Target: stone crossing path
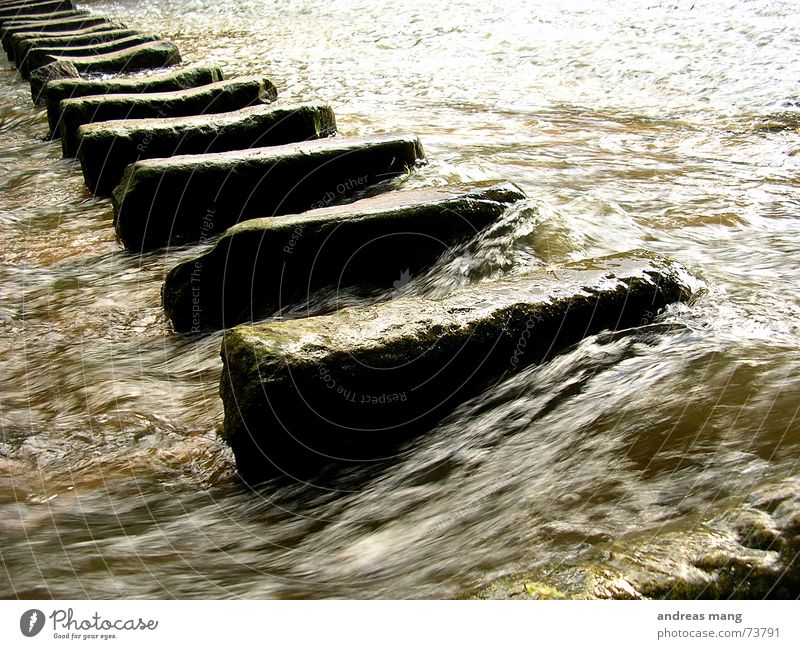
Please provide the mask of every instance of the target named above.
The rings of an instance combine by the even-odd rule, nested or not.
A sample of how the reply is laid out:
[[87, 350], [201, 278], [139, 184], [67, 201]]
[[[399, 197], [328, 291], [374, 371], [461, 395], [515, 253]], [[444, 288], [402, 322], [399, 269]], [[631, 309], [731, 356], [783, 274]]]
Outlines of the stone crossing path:
[[[278, 89], [266, 76], [228, 79], [218, 67], [184, 65], [176, 44], [74, 6], [71, 0], [0, 1], [0, 40], [22, 78], [30, 80], [32, 100], [46, 110], [52, 139], [60, 139], [64, 157], [79, 159], [87, 187], [96, 196], [111, 196], [117, 235], [125, 248], [135, 253], [176, 245], [215, 244], [167, 273], [161, 300], [178, 336], [223, 329], [221, 395], [226, 409], [221, 434], [233, 449], [240, 475], [250, 483], [277, 476], [306, 479], [325, 467], [370, 462], [388, 456], [403, 441], [420, 434], [464, 400], [526, 366], [547, 361], [564, 348], [604, 329], [623, 329], [651, 322], [662, 308], [691, 297], [689, 275], [679, 264], [642, 250], [460, 289], [441, 301], [404, 297], [321, 316], [259, 323], [289, 304], [303, 303], [316, 292], [331, 287], [391, 288], [401, 268], [407, 274], [425, 272], [452, 247], [498, 222], [526, 195], [509, 181], [392, 192], [386, 180], [406, 174], [426, 159], [418, 137], [407, 133], [352, 137], [338, 136], [333, 107], [319, 102], [282, 104]], [[357, 199], [369, 187], [378, 195]]]

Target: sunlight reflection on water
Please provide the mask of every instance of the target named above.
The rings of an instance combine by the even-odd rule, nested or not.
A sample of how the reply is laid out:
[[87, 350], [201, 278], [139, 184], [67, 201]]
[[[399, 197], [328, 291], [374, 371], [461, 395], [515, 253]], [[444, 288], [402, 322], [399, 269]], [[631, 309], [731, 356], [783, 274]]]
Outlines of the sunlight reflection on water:
[[61, 160], [58, 146], [41, 141], [47, 122], [29, 106], [28, 87], [0, 71], [0, 422], [0, 527], [3, 537], [0, 596], [353, 597], [451, 597], [504, 572], [563, 559], [606, 539], [686, 519], [729, 499], [742, 499], [754, 486], [797, 473], [798, 331], [799, 149], [800, 35], [794, 3], [769, 0], [750, 2], [589, 2], [513, 3], [467, 0], [440, 5], [416, 0], [388, 5], [355, 1], [285, 3], [121, 0], [83, 3], [92, 9], [176, 40], [187, 61], [220, 63], [228, 76], [267, 72], [286, 101], [320, 98], [333, 104], [343, 134], [413, 130], [421, 136], [431, 163], [406, 181], [407, 188], [456, 181], [504, 178], [520, 184], [530, 196], [515, 224], [466, 245], [403, 290], [433, 298], [461, 285], [537, 266], [642, 247], [673, 256], [708, 283], [709, 291], [693, 308], [670, 311], [667, 332], [592, 338], [545, 366], [530, 369], [460, 408], [431, 433], [409, 444], [404, 459], [373, 475], [342, 476], [339, 493], [274, 485], [252, 494], [233, 480], [229, 456], [214, 435], [223, 411], [217, 395], [219, 335], [189, 341], [172, 335], [161, 313], [159, 291], [166, 269], [193, 252], [183, 249], [137, 257], [122, 251], [115, 240], [107, 201], [90, 200], [72, 163]]

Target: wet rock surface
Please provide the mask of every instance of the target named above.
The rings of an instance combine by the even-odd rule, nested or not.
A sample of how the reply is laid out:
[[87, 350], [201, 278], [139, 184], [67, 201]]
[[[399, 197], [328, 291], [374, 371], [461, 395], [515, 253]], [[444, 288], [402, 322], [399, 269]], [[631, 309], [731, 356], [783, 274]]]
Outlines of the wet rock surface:
[[338, 202], [370, 185], [403, 173], [423, 158], [422, 145], [416, 136], [406, 134], [365, 137], [329, 138], [301, 143], [231, 152], [140, 161], [128, 167], [112, 197], [117, 235], [128, 250], [140, 251], [181, 242], [201, 241], [239, 222], [253, 218], [300, 212], [330, 202]]
[[49, 1], [22, 3], [15, 3], [7, 5], [0, 5], [0, 21], [6, 20], [11, 18], [34, 14], [50, 13], [73, 10], [75, 8], [71, 0], [50, 0]]
[[[115, 39], [111, 39], [96, 41], [89, 44], [79, 45], [41, 47], [37, 46], [29, 49], [26, 54], [25, 58], [20, 61], [18, 68], [23, 78], [27, 78], [31, 70], [37, 68], [65, 57], [94, 57], [117, 52], [136, 46], [159, 41], [160, 36], [152, 34], [134, 34]], [[96, 62], [88, 61], [86, 72], [114, 72], [118, 70], [99, 69]], [[124, 71], [137, 71], [137, 57], [142, 57], [137, 52], [130, 65]], [[110, 58], [105, 64], [109, 65]]]
[[172, 72], [127, 78], [114, 78], [93, 80], [83, 79], [56, 81], [48, 84], [44, 93], [47, 106], [48, 122], [52, 133], [56, 136], [60, 136], [60, 105], [63, 100], [98, 95], [117, 95], [170, 92], [180, 91], [216, 83], [223, 80], [222, 70], [217, 66], [192, 66]]
[[29, 42], [35, 40], [46, 40], [57, 39], [55, 44], [62, 44], [73, 39], [89, 38], [86, 42], [91, 42], [91, 38], [100, 38], [101, 34], [121, 30], [125, 30], [135, 34], [135, 30], [129, 29], [121, 23], [109, 21], [86, 27], [54, 32], [40, 31], [23, 31], [16, 34], [10, 34], [5, 44], [6, 52], [10, 61], [17, 62], [24, 58]]
[[108, 43], [139, 34], [135, 29], [110, 29], [104, 28], [92, 28], [84, 33], [69, 33], [65, 35], [37, 36], [29, 38], [23, 36], [15, 41], [13, 57], [18, 69], [23, 76], [27, 75], [33, 69], [43, 63], [40, 62], [27, 62], [27, 56], [29, 51], [34, 49], [39, 50], [46, 50], [49, 54], [56, 50]]
[[0, 36], [5, 51], [9, 54], [13, 37], [26, 33], [40, 33], [63, 32], [82, 29], [112, 23], [106, 18], [97, 16], [80, 15], [61, 19], [17, 21], [8, 21], [0, 30]]
[[119, 183], [126, 167], [140, 159], [162, 158], [180, 155], [212, 153], [284, 144], [327, 137], [336, 134], [336, 123], [332, 108], [326, 104], [309, 104], [291, 105], [259, 105], [228, 113], [148, 120], [120, 120], [96, 123], [82, 126], [78, 133], [79, 144], [78, 153], [87, 187], [95, 194], [108, 196]]
[[118, 73], [130, 72], [174, 66], [182, 61], [180, 52], [176, 45], [169, 41], [160, 40], [152, 42], [146, 42], [117, 51], [113, 51], [95, 56], [57, 56], [55, 60], [71, 62], [82, 74]]
[[85, 10], [68, 9], [57, 11], [46, 11], [39, 13], [34, 13], [0, 17], [0, 28], [20, 26], [23, 26], [29, 23], [44, 21], [53, 21], [74, 18], [80, 16], [88, 16], [89, 12]]
[[228, 230], [209, 252], [179, 265], [168, 274], [162, 292], [165, 309], [177, 331], [184, 332], [224, 328], [269, 315], [281, 306], [308, 297], [311, 292], [332, 284], [341, 287], [357, 285], [390, 288], [401, 271], [415, 273], [431, 265], [453, 244], [473, 235], [501, 217], [511, 204], [524, 198], [525, 194], [511, 183], [483, 186], [453, 186], [387, 193], [348, 204], [316, 209], [297, 215], [264, 218], [245, 222]]
[[53, 81], [65, 79], [72, 79], [79, 78], [80, 74], [74, 65], [68, 62], [59, 61], [41, 67], [34, 70], [30, 76], [31, 95], [33, 103], [37, 104], [42, 101], [44, 89], [47, 85]]
[[698, 522], [692, 529], [672, 530], [669, 524], [655, 533], [622, 539], [578, 561], [557, 566], [547, 566], [531, 572], [501, 578], [471, 596], [486, 599], [795, 599], [800, 591], [800, 480], [794, 479], [753, 492], [746, 504], [732, 503], [716, 514]]
[[635, 252], [564, 266], [456, 291], [442, 300], [402, 298], [378, 305], [346, 309], [331, 315], [266, 324], [242, 326], [226, 332], [222, 344], [223, 370], [220, 391], [226, 411], [222, 434], [235, 453], [239, 475], [252, 482], [275, 476], [307, 477], [328, 464], [345, 467], [391, 456], [399, 441], [421, 433], [464, 399], [525, 366], [542, 362], [586, 336], [607, 329], [634, 327], [668, 304], [689, 298], [688, 275], [680, 265], [649, 253]]
[[270, 103], [277, 98], [277, 90], [270, 80], [260, 75], [220, 82], [180, 91], [149, 93], [118, 94], [66, 99], [60, 104], [60, 128], [62, 140], [62, 150], [65, 157], [74, 157], [77, 153], [77, 130], [85, 124], [120, 119], [158, 119], [227, 112], [237, 110], [260, 103]]
[[[86, 27], [54, 32], [50, 31], [24, 31], [9, 35], [5, 45], [8, 58], [13, 62], [19, 61], [24, 57], [25, 45], [29, 41], [41, 39], [80, 39], [87, 37], [91, 40], [109, 32], [129, 29], [121, 23], [108, 21]], [[128, 31], [135, 33], [133, 29]], [[60, 40], [56, 43], [64, 42]]]

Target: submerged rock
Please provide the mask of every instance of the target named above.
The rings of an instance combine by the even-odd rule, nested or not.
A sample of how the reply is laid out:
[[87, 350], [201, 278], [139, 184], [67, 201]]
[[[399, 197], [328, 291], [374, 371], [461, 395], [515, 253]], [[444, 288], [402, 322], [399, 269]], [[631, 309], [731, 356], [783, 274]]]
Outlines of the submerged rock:
[[270, 103], [276, 99], [277, 91], [272, 82], [265, 77], [255, 76], [219, 82], [190, 89], [170, 92], [119, 94], [66, 99], [60, 104], [60, 128], [62, 140], [62, 149], [64, 157], [74, 157], [77, 152], [77, 130], [85, 124], [120, 119], [159, 119], [234, 111], [259, 103]]
[[170, 41], [159, 40], [152, 42], [146, 42], [94, 56], [59, 56], [54, 58], [59, 61], [65, 61], [73, 63], [80, 73], [87, 74], [136, 72], [143, 70], [164, 68], [176, 65], [182, 61], [178, 47]]
[[72, 63], [60, 61], [36, 69], [30, 76], [31, 96], [34, 104], [38, 104], [42, 99], [44, 88], [51, 82], [57, 80], [79, 78], [80, 76], [78, 71]]
[[139, 34], [138, 30], [130, 29], [109, 29], [105, 27], [99, 28], [89, 28], [89, 31], [69, 32], [64, 35], [57, 34], [45, 36], [37, 35], [29, 38], [25, 34], [14, 42], [14, 59], [18, 69], [23, 76], [30, 73], [33, 68], [41, 66], [41, 61], [36, 64], [29, 64], [27, 60], [28, 51], [35, 49], [65, 48], [92, 45], [100, 45]]
[[[147, 43], [152, 43], [160, 40], [159, 35], [135, 33], [119, 38], [97, 39], [87, 44], [60, 46], [52, 46], [46, 47], [38, 46], [28, 49], [24, 59], [19, 60], [18, 69], [23, 78], [27, 77], [32, 70], [65, 57], [90, 57], [104, 55]], [[108, 70], [84, 70], [88, 72], [97, 71], [110, 71]]]
[[163, 158], [179, 155], [198, 154], [271, 146], [332, 136], [336, 131], [335, 117], [330, 106], [323, 104], [301, 104], [283, 106], [259, 105], [228, 113], [159, 119], [134, 119], [100, 122], [82, 126], [78, 132], [78, 152], [86, 184], [93, 194], [108, 195], [119, 183], [126, 167], [140, 159]]
[[112, 196], [117, 234], [128, 250], [139, 251], [180, 242], [201, 241], [241, 221], [258, 217], [300, 212], [326, 202], [339, 201], [371, 184], [402, 173], [423, 157], [422, 145], [414, 135], [385, 135], [362, 138], [328, 138], [301, 143], [239, 151], [139, 161], [129, 166]]
[[[459, 403], [524, 366], [546, 361], [560, 350], [602, 330], [634, 327], [667, 305], [690, 297], [686, 271], [675, 262], [639, 250], [631, 253], [577, 263], [459, 290], [441, 300], [403, 298], [377, 305], [345, 309], [332, 315], [265, 324], [241, 326], [226, 332], [222, 345], [223, 371], [220, 390], [225, 409], [222, 435], [235, 453], [239, 473], [249, 482], [284, 473], [295, 477], [309, 476], [329, 462], [341, 466], [372, 461], [393, 454], [398, 442], [425, 431]], [[202, 282], [194, 288], [202, 294]]]
[[44, 93], [47, 106], [48, 122], [54, 136], [60, 136], [60, 108], [62, 100], [99, 95], [115, 95], [156, 93], [180, 91], [216, 83], [223, 80], [222, 70], [217, 66], [193, 66], [172, 72], [124, 79], [117, 78], [92, 80], [88, 79], [56, 81], [48, 84]]
[[429, 266], [452, 245], [476, 233], [498, 219], [511, 204], [524, 198], [524, 193], [511, 183], [488, 186], [453, 186], [387, 193], [348, 204], [322, 208], [295, 215], [251, 220], [229, 229], [209, 252], [181, 264], [168, 273], [162, 292], [165, 311], [178, 332], [195, 332], [231, 326], [267, 315], [279, 307], [308, 296], [310, 292], [332, 284], [343, 286], [358, 284], [391, 288], [402, 272], [415, 273]]
[[583, 559], [556, 566], [545, 566], [533, 572], [504, 577], [479, 590], [473, 597], [484, 599], [528, 599], [537, 597], [526, 587], [530, 583], [542, 583], [557, 599], [704, 599], [715, 600], [738, 599], [796, 599], [800, 590], [800, 480], [795, 478], [778, 485], [762, 489], [753, 494], [748, 505], [718, 506], [721, 512], [700, 522], [692, 521], [690, 529], [664, 529], [654, 541], [652, 532], [618, 540], [608, 546], [599, 547]]
[[800, 113], [796, 106], [794, 110], [786, 110], [775, 112], [762, 118], [759, 122], [754, 125], [754, 130], [760, 132], [774, 133], [786, 131], [797, 132], [800, 128]]

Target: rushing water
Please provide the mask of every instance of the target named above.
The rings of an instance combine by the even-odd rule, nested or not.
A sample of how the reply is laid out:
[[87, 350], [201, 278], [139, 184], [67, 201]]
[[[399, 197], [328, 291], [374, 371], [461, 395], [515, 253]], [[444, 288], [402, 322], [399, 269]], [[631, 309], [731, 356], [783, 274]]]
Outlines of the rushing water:
[[798, 251], [800, 238], [800, 11], [791, 1], [622, 0], [615, 2], [458, 0], [450, 3], [338, 1], [119, 0], [82, 3], [149, 32], [158, 31], [178, 43], [187, 62], [218, 62], [228, 75], [268, 73], [286, 100], [324, 99], [334, 105], [342, 134], [413, 131], [422, 137], [430, 162], [405, 182], [409, 186], [498, 178], [515, 181], [531, 196], [509, 227], [497, 229], [455, 251], [424, 277], [415, 278], [403, 291], [427, 296], [537, 266], [642, 247], [675, 257], [708, 286], [700, 301], [665, 314], [665, 326], [621, 336], [601, 335], [471, 401], [405, 449], [401, 460], [369, 475], [341, 476], [337, 490], [269, 484], [255, 493], [236, 482], [228, 453], [214, 435], [221, 420], [219, 335], [187, 340], [172, 334], [161, 312], [159, 290], [166, 271], [192, 249], [133, 256], [115, 242], [108, 202], [90, 199], [72, 162], [61, 160], [59, 146], [42, 140], [47, 122], [7, 63], [0, 72], [0, 553], [0, 597], [452, 597], [499, 575], [575, 557], [603, 541], [679, 528], [746, 498], [751, 490], [799, 473]]

